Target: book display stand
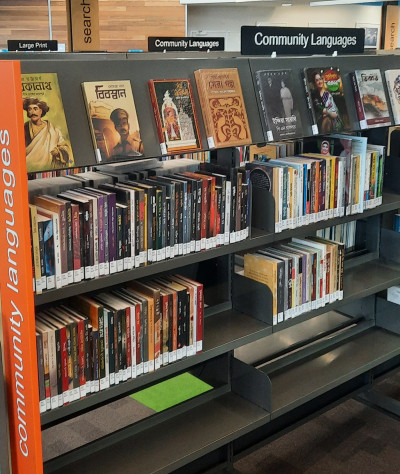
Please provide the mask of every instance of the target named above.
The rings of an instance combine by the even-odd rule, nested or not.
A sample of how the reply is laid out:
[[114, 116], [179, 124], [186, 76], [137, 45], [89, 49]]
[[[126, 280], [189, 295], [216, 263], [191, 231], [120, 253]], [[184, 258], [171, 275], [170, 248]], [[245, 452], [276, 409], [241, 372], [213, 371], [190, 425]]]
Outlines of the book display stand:
[[[184, 59], [147, 55], [112, 58], [112, 67], [105, 67], [108, 57], [88, 54], [86, 60], [62, 55], [51, 61], [44, 55], [18, 61], [0, 61], [2, 115], [0, 119], [1, 184], [0, 225], [0, 280], [8, 411], [13, 473], [36, 472], [127, 472], [128, 465], [137, 472], [203, 472], [214, 467], [228, 465], [270, 437], [372, 386], [374, 381], [400, 365], [400, 319], [392, 304], [390, 312], [378, 295], [387, 288], [400, 283], [399, 235], [386, 224], [400, 206], [400, 190], [393, 187], [384, 189], [382, 205], [363, 212], [274, 233], [274, 201], [269, 193], [258, 190], [253, 193], [250, 237], [242, 241], [156, 263], [34, 295], [32, 288], [32, 270], [28, 202], [28, 193], [21, 92], [21, 73], [57, 72], [76, 166], [94, 166], [96, 162], [81, 87], [84, 81], [130, 79], [140, 126], [145, 158], [160, 157], [160, 147], [147, 83], [149, 79], [189, 77], [194, 85], [194, 71], [201, 68], [238, 68], [253, 144], [262, 144], [264, 139], [252, 76], [256, 70], [291, 69], [299, 87], [294, 91], [305, 136], [313, 136], [300, 74], [306, 63], [310, 67], [340, 66], [352, 131], [360, 132], [348, 73], [355, 69], [378, 68], [382, 71], [400, 67], [400, 56], [375, 54], [346, 57], [266, 58], [189, 57]], [[39, 415], [39, 403], [35, 330], [35, 309], [70, 297], [122, 284], [131, 280], [160, 275], [176, 270], [191, 274], [204, 284], [206, 305], [203, 352]], [[304, 237], [326, 227], [360, 219], [366, 223], [366, 252], [344, 263], [344, 299], [276, 325], [272, 325], [272, 296], [267, 287], [238, 273], [235, 267], [235, 255], [293, 237]], [[214, 388], [210, 391], [44, 463], [42, 456], [41, 431], [187, 370]], [[235, 151], [222, 149], [215, 152], [225, 162], [232, 158]], [[388, 157], [385, 172], [389, 176], [396, 165], [394, 157]], [[203, 148], [207, 142], [204, 124], [198, 112]], [[193, 90], [196, 109], [200, 111], [199, 95]]]

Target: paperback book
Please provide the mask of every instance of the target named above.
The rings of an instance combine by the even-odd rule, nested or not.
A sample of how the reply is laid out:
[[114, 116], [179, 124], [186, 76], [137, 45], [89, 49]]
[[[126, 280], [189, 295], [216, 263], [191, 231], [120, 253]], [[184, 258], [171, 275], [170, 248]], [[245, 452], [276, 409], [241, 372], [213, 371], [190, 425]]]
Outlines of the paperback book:
[[304, 80], [311, 121], [313, 130], [313, 134], [320, 134], [340, 132], [350, 130], [350, 126], [349, 117], [344, 95], [343, 84], [341, 74], [339, 68], [304, 68]]
[[82, 87], [97, 162], [102, 163], [114, 159], [139, 156], [143, 156], [143, 145], [140, 134], [140, 130], [130, 80], [117, 80], [111, 81], [82, 82]]
[[391, 121], [388, 109], [387, 101], [382, 78], [381, 73], [379, 69], [373, 69], [369, 70], [357, 70], [350, 74], [352, 81], [354, 98], [361, 129], [391, 125]]
[[265, 140], [270, 141], [299, 137], [303, 135], [298, 105], [295, 100], [292, 93], [294, 84], [291, 70], [261, 70], [255, 72], [255, 81], [257, 92], [257, 98]]
[[395, 124], [400, 124], [400, 70], [388, 70], [384, 72], [387, 84], [389, 97]]
[[208, 145], [211, 148], [219, 148], [223, 147], [247, 145], [251, 143], [251, 134], [241, 87], [238, 70], [235, 68], [228, 68], [224, 69], [202, 69], [195, 71], [195, 77], [204, 121], [207, 135]]
[[74, 166], [74, 159], [58, 80], [57, 73], [37, 73], [33, 74], [21, 74], [24, 117], [24, 127], [27, 169], [27, 173], [49, 170], [69, 168]]
[[151, 79], [148, 83], [161, 149], [162, 154], [174, 152], [197, 150], [201, 149], [201, 141], [193, 97], [191, 84], [189, 79]]

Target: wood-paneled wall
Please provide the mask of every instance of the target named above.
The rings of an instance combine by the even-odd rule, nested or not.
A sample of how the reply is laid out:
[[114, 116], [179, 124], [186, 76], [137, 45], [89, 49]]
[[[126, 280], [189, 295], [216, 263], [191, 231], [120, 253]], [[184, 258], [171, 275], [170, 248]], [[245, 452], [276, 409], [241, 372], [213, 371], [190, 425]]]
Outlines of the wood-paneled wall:
[[[185, 36], [185, 10], [178, 0], [149, 0], [145, 1], [133, 0], [99, 0], [100, 42], [101, 50], [113, 52], [131, 49], [140, 49], [147, 50], [147, 36]], [[47, 0], [0, 0], [0, 48], [7, 48], [7, 39], [49, 39], [49, 21]], [[51, 9], [53, 38], [60, 43], [67, 43], [66, 16], [65, 0], [51, 0]]]

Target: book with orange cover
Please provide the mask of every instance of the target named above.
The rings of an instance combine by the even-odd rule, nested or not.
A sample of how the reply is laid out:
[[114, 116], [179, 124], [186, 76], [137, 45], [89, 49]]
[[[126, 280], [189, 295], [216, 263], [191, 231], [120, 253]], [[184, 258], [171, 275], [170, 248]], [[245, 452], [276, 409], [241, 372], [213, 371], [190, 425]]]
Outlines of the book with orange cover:
[[197, 117], [193, 97], [191, 84], [189, 79], [150, 79], [148, 83], [161, 149], [162, 154], [180, 151], [192, 151], [201, 149], [202, 145], [199, 130]]
[[194, 72], [207, 135], [208, 145], [211, 148], [219, 148], [223, 147], [247, 145], [251, 143], [251, 134], [246, 111], [238, 70], [235, 68], [227, 68], [223, 69], [201, 69]]

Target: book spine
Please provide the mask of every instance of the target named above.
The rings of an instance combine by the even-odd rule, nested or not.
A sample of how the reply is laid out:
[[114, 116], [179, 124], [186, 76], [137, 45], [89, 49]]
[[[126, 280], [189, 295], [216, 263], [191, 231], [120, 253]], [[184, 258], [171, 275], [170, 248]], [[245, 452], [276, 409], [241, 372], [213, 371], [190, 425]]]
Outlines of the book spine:
[[367, 128], [367, 123], [364, 110], [362, 99], [361, 97], [357, 79], [355, 72], [350, 72], [349, 74], [351, 81], [353, 93], [356, 109], [358, 119], [360, 124], [360, 128], [363, 129]]
[[72, 249], [73, 259], [73, 281], [77, 283], [81, 281], [81, 270], [82, 266], [81, 255], [81, 239], [80, 230], [79, 209], [79, 205], [71, 203], [72, 232], [72, 243], [73, 251]]
[[39, 396], [39, 412], [43, 414], [46, 410], [46, 400], [45, 385], [44, 366], [43, 343], [43, 337], [41, 333], [37, 333], [36, 336], [37, 361], [38, 367], [38, 374]]
[[110, 193], [108, 196], [108, 232], [109, 252], [109, 256], [110, 274], [117, 272], [117, 218], [116, 197], [115, 193]]
[[97, 196], [98, 212], [98, 252], [99, 274], [100, 276], [105, 275], [105, 227], [104, 204], [104, 200], [107, 198], [103, 196]]
[[306, 101], [307, 105], [307, 109], [311, 125], [312, 130], [312, 134], [315, 135], [319, 133], [317, 122], [315, 115], [315, 114], [312, 103], [311, 95], [309, 90], [308, 83], [305, 71], [301, 71], [301, 76], [303, 83], [305, 94]]
[[66, 225], [66, 243], [67, 265], [67, 270], [68, 284], [74, 283], [74, 264], [73, 241], [73, 234], [72, 211], [72, 207], [70, 201], [65, 201]]

